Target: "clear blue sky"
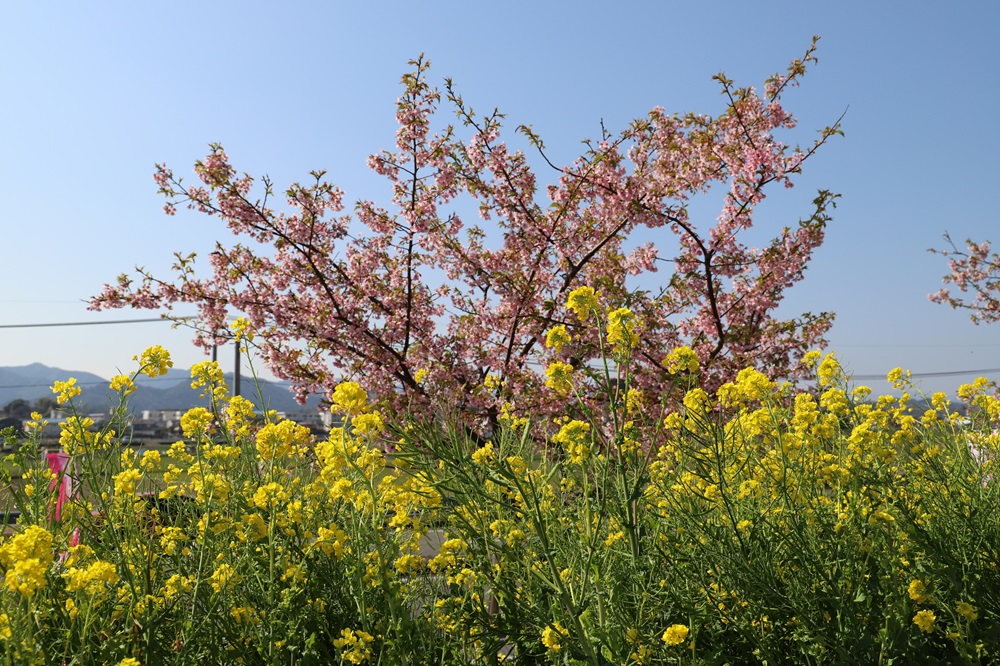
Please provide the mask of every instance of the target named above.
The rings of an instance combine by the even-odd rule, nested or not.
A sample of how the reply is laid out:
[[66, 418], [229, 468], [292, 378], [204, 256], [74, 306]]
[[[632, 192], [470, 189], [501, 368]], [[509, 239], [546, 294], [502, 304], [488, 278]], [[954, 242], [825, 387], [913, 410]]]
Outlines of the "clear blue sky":
[[[600, 120], [614, 131], [658, 104], [670, 111], [717, 113], [724, 105], [711, 76], [722, 69], [740, 84], [758, 84], [804, 51], [813, 34], [821, 34], [819, 62], [785, 101], [801, 122], [789, 141], [811, 142], [814, 130], [831, 123], [849, 106], [841, 137], [815, 157], [793, 191], [776, 193], [755, 221], [763, 229], [780, 228], [807, 214], [816, 189], [825, 187], [844, 195], [804, 281], [790, 291], [783, 312], [833, 310], [838, 316], [829, 341], [850, 371], [862, 376], [883, 374], [896, 365], [921, 373], [1000, 368], [1000, 328], [975, 327], [964, 314], [928, 302], [927, 294], [938, 289], [945, 262], [925, 250], [941, 244], [941, 234], [1000, 239], [995, 197], [1000, 179], [1000, 73], [1000, 2], [769, 2], [765, 3], [593, 2], [178, 2], [5, 3], [0, 12], [0, 184], [4, 270], [0, 324], [101, 321], [151, 315], [126, 311], [87, 313], [83, 301], [135, 264], [166, 275], [174, 251], [207, 253], [214, 240], [229, 236], [218, 221], [194, 214], [165, 218], [151, 175], [157, 161], [185, 175], [213, 140], [224, 144], [238, 170], [269, 174], [280, 187], [322, 168], [354, 199], [388, 199], [383, 183], [364, 169], [365, 155], [393, 144], [394, 104], [408, 59], [426, 53], [436, 82], [452, 76], [466, 100], [480, 111], [500, 107], [510, 127], [532, 123], [558, 162], [572, 161], [583, 139], [597, 135]], [[110, 376], [151, 343], [167, 346], [181, 367], [202, 359], [186, 331], [152, 324], [0, 330], [0, 367], [35, 362]], [[924, 390], [950, 390], [972, 376], [923, 379]], [[888, 388], [884, 381], [864, 381], [880, 391]]]

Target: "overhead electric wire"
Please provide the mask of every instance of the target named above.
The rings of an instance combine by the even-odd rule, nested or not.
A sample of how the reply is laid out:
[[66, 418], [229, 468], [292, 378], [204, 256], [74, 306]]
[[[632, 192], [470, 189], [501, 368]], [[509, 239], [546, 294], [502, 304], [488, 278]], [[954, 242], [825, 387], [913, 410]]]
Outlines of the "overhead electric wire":
[[[138, 386], [142, 386], [148, 383], [154, 383], [164, 381], [168, 381], [176, 383], [182, 383], [185, 379], [177, 377], [158, 377], [156, 378], [144, 378], [135, 383]], [[32, 388], [49, 388], [52, 386], [51, 382], [43, 384], [0, 385], [0, 390]], [[74, 384], [79, 387], [105, 385], [109, 382], [107, 380], [93, 381], [78, 381]]]
[[[917, 373], [910, 373], [909, 378], [925, 378], [981, 374], [985, 374], [1000, 373], [1000, 368], [994, 368], [990, 369], [969, 370], [957, 371], [948, 371]], [[851, 379], [862, 380], [866, 380], [885, 379], [886, 375], [882, 374], [876, 374], [874, 375], [854, 375], [850, 376]]]
[[[145, 318], [141, 319], [113, 320], [107, 321], [71, 322], [42, 323], [30, 324], [0, 324], [0, 329], [57, 327], [72, 326], [99, 325], [122, 324], [175, 321], [174, 319], [160, 318]], [[177, 319], [188, 319], [191, 317], [180, 317]]]
[[[165, 317], [100, 321], [70, 322], [37, 323], [31, 324], [0, 324], [0, 329], [61, 327], [78, 326], [167, 322], [175, 323], [179, 320], [187, 320], [195, 318], [188, 316], [186, 317], [169, 318]], [[1000, 373], [1000, 368], [989, 368], [987, 369], [942, 371], [932, 372], [911, 373], [909, 377], [914, 379], [982, 374]], [[850, 375], [850, 380], [860, 380], [867, 381], [885, 379], [885, 374]], [[35, 388], [44, 385], [19, 385], [15, 386], [0, 386], [0, 390], [18, 388]], [[80, 382], [79, 385], [93, 385], [99, 382]], [[541, 367], [541, 363], [529, 361], [528, 364]], [[863, 346], [861, 345], [846, 345], [850, 346]], [[914, 346], [927, 346], [925, 345], [910, 345]], [[963, 346], [976, 346], [974, 345], [959, 345]]]
[[[122, 324], [161, 322], [169, 322], [174, 323], [178, 320], [194, 319], [191, 317], [185, 317], [169, 318], [160, 317], [154, 318], [129, 319], [79, 322], [63, 322], [20, 324], [0, 324], [0, 329], [61, 327], [76, 326]], [[51, 384], [22, 384], [20, 385], [12, 385], [0, 386], [0, 390], [31, 388], [49, 388]], [[179, 381], [175, 378], [159, 377], [142, 380], [141, 384], [163, 381]], [[77, 386], [93, 386], [107, 384], [105, 380], [100, 381], [87, 381], [77, 382]]]

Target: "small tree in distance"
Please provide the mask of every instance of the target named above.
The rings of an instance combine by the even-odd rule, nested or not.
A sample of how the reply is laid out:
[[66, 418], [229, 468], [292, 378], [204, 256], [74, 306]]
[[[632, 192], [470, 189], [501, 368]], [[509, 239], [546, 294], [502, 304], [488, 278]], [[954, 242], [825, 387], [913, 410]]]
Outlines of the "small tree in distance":
[[[786, 289], [801, 279], [813, 251], [820, 245], [837, 195], [821, 190], [807, 219], [781, 229], [760, 249], [739, 241], [770, 184], [792, 187], [791, 177], [839, 128], [839, 120], [805, 148], [789, 148], [774, 133], [796, 126], [780, 100], [815, 60], [816, 37], [803, 57], [767, 80], [762, 94], [716, 75], [728, 104], [720, 116], [672, 115], [657, 107], [616, 135], [604, 131], [571, 166], [559, 167], [550, 162], [540, 138], [526, 125], [517, 130], [555, 172], [555, 181], [542, 187], [524, 154], [501, 140], [501, 114], [476, 115], [447, 80], [443, 96], [460, 123], [433, 128], [442, 93], [427, 82], [429, 62], [418, 57], [402, 80], [395, 148], [370, 155], [367, 165], [390, 182], [391, 204], [361, 201], [347, 214], [344, 193], [316, 170], [308, 184], [292, 184], [285, 193], [287, 213], [272, 207], [275, 190], [271, 181], [238, 174], [219, 145], [194, 166], [200, 182], [190, 186], [160, 164], [154, 174], [171, 216], [179, 205], [221, 218], [240, 242], [215, 245], [204, 277], [196, 269], [196, 256], [178, 253], [171, 280], [137, 269], [137, 278], [123, 275], [90, 302], [91, 308], [168, 308], [182, 302], [199, 306], [198, 344], [212, 345], [230, 313], [245, 315], [258, 333], [259, 353], [275, 375], [293, 381], [299, 394], [330, 390], [345, 377], [355, 379], [389, 409], [447, 407], [484, 418], [470, 430], [488, 432], [504, 413], [545, 415], [559, 404], [538, 368], [557, 360], [571, 364], [579, 387], [598, 378], [589, 365], [602, 354], [598, 331], [566, 308], [567, 294], [582, 285], [595, 288], [606, 310], [627, 306], [635, 316], [638, 341], [628, 361], [631, 381], [655, 405], [672, 389], [662, 359], [677, 346], [687, 344], [699, 354], [702, 384], [716, 386], [746, 366], [766, 367], [774, 376], [801, 376], [797, 361], [809, 349], [822, 344], [833, 315], [825, 312], [784, 320], [772, 316]], [[714, 185], [721, 189], [721, 211], [713, 221], [689, 218], [688, 202]], [[625, 253], [624, 244], [641, 227], [672, 240], [679, 250], [663, 258], [654, 242]], [[674, 268], [655, 291], [629, 291], [625, 277], [655, 272], [660, 261]], [[460, 213], [471, 200], [490, 231], [468, 223]], [[572, 340], [546, 348], [546, 332], [562, 325]], [[425, 279], [430, 272], [445, 276], [439, 285]]]
[[1000, 254], [991, 251], [991, 244], [987, 242], [977, 243], [970, 239], [965, 240], [965, 249], [959, 249], [949, 234], [945, 232], [944, 237], [951, 249], [929, 249], [933, 253], [942, 255], [948, 258], [949, 274], [945, 275], [942, 280], [946, 285], [951, 284], [958, 288], [960, 294], [955, 296], [949, 288], [944, 288], [929, 296], [931, 301], [949, 305], [953, 308], [968, 310], [974, 324], [1000, 322]]

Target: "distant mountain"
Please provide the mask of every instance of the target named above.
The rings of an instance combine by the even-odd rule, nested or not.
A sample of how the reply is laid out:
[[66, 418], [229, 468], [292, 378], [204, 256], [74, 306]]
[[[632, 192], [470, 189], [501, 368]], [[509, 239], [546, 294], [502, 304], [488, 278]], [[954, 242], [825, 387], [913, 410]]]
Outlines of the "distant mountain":
[[56, 381], [65, 381], [74, 376], [81, 387], [102, 385], [106, 388], [110, 382], [98, 376], [87, 372], [71, 371], [48, 367], [40, 363], [34, 363], [26, 366], [0, 367], [0, 407], [8, 404], [12, 401], [19, 398], [32, 402], [43, 397], [53, 397], [51, 386]]
[[[75, 377], [83, 392], [74, 401], [82, 411], [107, 411], [117, 400], [108, 387], [111, 381], [90, 373], [52, 368], [39, 363], [34, 363], [26, 366], [0, 367], [0, 408], [18, 398], [33, 402], [42, 397], [54, 397], [50, 387], [56, 381], [65, 381], [71, 377]], [[165, 376], [153, 378], [142, 376], [136, 378], [137, 391], [130, 397], [129, 402], [133, 411], [174, 409], [185, 410], [193, 407], [206, 405], [208, 399], [200, 397], [201, 390], [191, 389], [190, 371], [173, 368]], [[317, 409], [321, 401], [318, 396], [311, 397], [306, 406], [299, 405], [295, 400], [287, 382], [268, 381], [260, 380], [255, 382], [252, 377], [241, 377], [241, 393], [259, 407], [263, 397], [264, 408], [287, 412]], [[233, 376], [227, 373], [226, 380], [232, 390]]]
[[190, 369], [169, 368], [167, 374], [152, 378], [145, 375], [140, 375], [134, 379], [137, 386], [147, 386], [158, 389], [168, 389], [180, 385], [189, 385], [191, 380]]

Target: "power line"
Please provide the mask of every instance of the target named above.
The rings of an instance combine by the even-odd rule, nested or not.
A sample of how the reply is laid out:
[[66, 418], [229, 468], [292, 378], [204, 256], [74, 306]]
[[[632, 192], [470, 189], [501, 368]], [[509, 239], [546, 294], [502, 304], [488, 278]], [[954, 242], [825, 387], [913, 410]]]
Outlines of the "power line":
[[[107, 321], [71, 322], [42, 323], [26, 324], [0, 324], [0, 329], [25, 328], [62, 327], [69, 326], [76, 326], [99, 325], [122, 324], [175, 321], [171, 319], [159, 318], [145, 318], [143, 319], [111, 320]], [[180, 317], [179, 319], [190, 319], [187, 317]]]
[[[127, 324], [159, 322], [169, 321], [174, 324], [179, 320], [191, 320], [195, 317], [179, 317], [173, 318], [160, 317], [154, 318], [129, 319], [102, 321], [38, 323], [28, 324], [0, 324], [0, 329], [62, 327], [100, 325]], [[994, 373], [1000, 373], [1000, 368], [991, 368], [988, 369], [944, 371], [937, 372], [911, 373], [910, 377], [916, 379]], [[855, 374], [849, 377], [853, 380], [879, 380], [885, 378], [886, 374], [871, 374], [859, 375]], [[15, 386], [0, 386], [0, 390], [5, 389], [43, 387], [48, 385], [19, 385]], [[528, 361], [528, 365], [541, 367], [542, 363], [535, 361]], [[98, 382], [81, 382], [80, 385], [95, 384]], [[855, 346], [879, 346], [877, 345], [843, 345], [848, 347]], [[909, 345], [917, 347], [930, 346], [934, 345]], [[958, 345], [962, 346], [981, 346], [979, 345]]]
[[[926, 378], [967, 375], [1000, 373], [1000, 368], [992, 369], [967, 370], [957, 371], [949, 371], [918, 373], [910, 373], [909, 378]], [[851, 375], [850, 379], [865, 380], [877, 380], [886, 378], [886, 374], [877, 374], [875, 375]]]
[[[166, 381], [177, 383], [182, 383], [187, 379], [180, 377], [159, 377], [155, 378], [144, 378], [135, 384], [141, 386], [151, 383]], [[51, 388], [52, 382], [42, 384], [0, 385], [0, 390], [35, 388]], [[109, 380], [104, 380], [98, 381], [95, 380], [91, 381], [78, 381], [75, 385], [81, 387], [107, 385]], [[67, 371], [68, 374], [73, 371]]]

